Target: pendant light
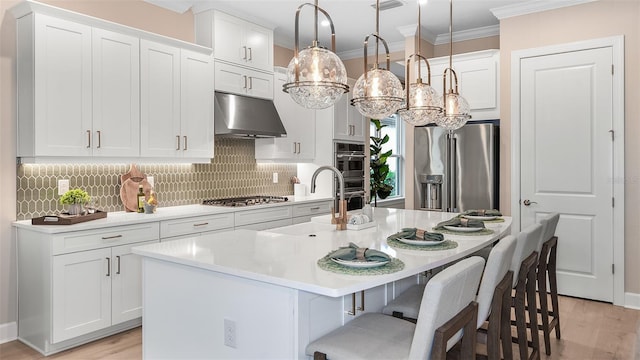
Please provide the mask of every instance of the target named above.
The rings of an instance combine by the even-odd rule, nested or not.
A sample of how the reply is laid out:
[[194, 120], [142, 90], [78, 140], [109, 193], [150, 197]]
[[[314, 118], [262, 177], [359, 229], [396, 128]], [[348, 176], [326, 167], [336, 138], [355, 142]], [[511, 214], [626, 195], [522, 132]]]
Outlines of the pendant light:
[[[351, 102], [363, 116], [373, 119], [383, 119], [395, 113], [403, 104], [404, 100], [402, 96], [402, 86], [398, 78], [390, 71], [390, 61], [389, 50], [386, 41], [379, 36], [379, 0], [376, 0], [376, 33], [365, 36], [364, 47], [364, 72], [357, 81], [353, 90], [353, 97]], [[372, 69], [367, 72], [368, 64], [367, 54], [368, 42], [370, 36], [376, 37], [376, 50], [375, 63]], [[384, 45], [386, 53], [386, 69], [378, 69], [378, 63], [379, 41]]]
[[[283, 91], [289, 94], [294, 101], [305, 108], [314, 109], [322, 109], [334, 105], [344, 93], [350, 91], [347, 82], [347, 73], [343, 63], [335, 53], [335, 31], [333, 22], [327, 12], [318, 6], [318, 0], [316, 0], [314, 5], [307, 3], [300, 5], [296, 11], [295, 24], [295, 41], [294, 56], [288, 65], [287, 74], [287, 83], [283, 85]], [[314, 39], [310, 47], [299, 51], [299, 16], [303, 6], [313, 6], [315, 10], [315, 16]], [[331, 30], [331, 51], [318, 46], [318, 12], [322, 12], [328, 20]]]
[[[470, 107], [468, 103], [458, 92], [458, 81], [457, 76], [452, 67], [453, 44], [452, 37], [452, 25], [453, 11], [452, 0], [450, 0], [450, 46], [449, 67], [444, 70], [443, 83], [443, 105], [444, 111], [442, 115], [437, 118], [436, 124], [444, 129], [452, 131], [461, 128], [471, 118], [470, 111]], [[447, 74], [449, 74], [449, 85], [447, 88]]]
[[[408, 57], [406, 63], [406, 83], [405, 87], [406, 99], [406, 106], [398, 110], [398, 115], [406, 122], [415, 126], [420, 126], [435, 123], [436, 119], [442, 115], [443, 109], [440, 105], [442, 101], [435, 89], [431, 85], [431, 74], [430, 65], [427, 59], [421, 55], [421, 16], [420, 1], [418, 1], [418, 13], [417, 52]], [[411, 78], [411, 57], [417, 65], [417, 78], [415, 83], [408, 84]], [[423, 83], [421, 76], [420, 60], [425, 61], [427, 72], [427, 82]]]

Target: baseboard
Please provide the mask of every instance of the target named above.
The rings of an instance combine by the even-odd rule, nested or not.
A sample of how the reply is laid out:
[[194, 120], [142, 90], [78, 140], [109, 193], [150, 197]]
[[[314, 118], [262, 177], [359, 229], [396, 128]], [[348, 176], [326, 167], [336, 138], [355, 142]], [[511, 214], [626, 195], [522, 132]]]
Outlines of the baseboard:
[[16, 322], [12, 322], [10, 323], [0, 324], [0, 344], [16, 340], [17, 338], [17, 324]]
[[625, 303], [624, 307], [632, 309], [640, 310], [640, 294], [627, 292], [625, 294]]

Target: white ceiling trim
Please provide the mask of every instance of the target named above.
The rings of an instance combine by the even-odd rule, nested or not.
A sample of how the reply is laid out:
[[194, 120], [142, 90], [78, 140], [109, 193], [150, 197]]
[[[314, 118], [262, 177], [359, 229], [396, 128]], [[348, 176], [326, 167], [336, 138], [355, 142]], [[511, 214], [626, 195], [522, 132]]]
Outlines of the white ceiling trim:
[[[453, 32], [453, 42], [456, 42], [470, 40], [500, 35], [500, 28], [498, 24], [489, 26], [472, 29]], [[450, 39], [449, 32], [444, 34], [438, 34], [433, 45], [439, 45], [449, 43]]]
[[491, 9], [490, 10], [497, 19], [501, 20], [512, 17], [545, 11], [592, 2], [598, 0], [535, 0], [537, 1], [532, 1], [505, 6]]
[[[415, 24], [400, 26], [396, 28], [404, 37], [414, 37], [416, 34], [416, 29], [417, 23]], [[423, 27], [421, 27], [421, 35], [422, 39], [427, 41], [432, 44], [436, 41], [437, 36]]]
[[146, 0], [144, 1], [160, 7], [176, 12], [182, 14], [189, 10], [192, 6], [187, 2], [180, 2], [172, 0]]

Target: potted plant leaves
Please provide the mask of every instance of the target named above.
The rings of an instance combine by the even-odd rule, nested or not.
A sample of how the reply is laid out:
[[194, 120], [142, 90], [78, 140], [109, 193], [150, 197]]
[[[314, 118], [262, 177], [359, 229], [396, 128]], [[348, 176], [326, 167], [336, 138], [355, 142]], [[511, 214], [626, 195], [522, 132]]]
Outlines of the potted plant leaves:
[[390, 150], [383, 152], [383, 145], [389, 141], [389, 136], [385, 134], [382, 138], [381, 129], [387, 126], [377, 119], [371, 119], [371, 121], [375, 127], [375, 133], [369, 137], [371, 138], [370, 146], [370, 197], [374, 202], [374, 206], [377, 206], [377, 198], [383, 199], [387, 198], [393, 190], [393, 186], [387, 182], [385, 182], [389, 173], [389, 167], [387, 163], [387, 158], [392, 155], [392, 150]]
[[89, 202], [91, 198], [88, 193], [81, 189], [70, 189], [62, 195], [59, 201], [61, 205], [69, 205], [68, 212], [71, 215], [79, 215], [83, 213], [83, 205]]

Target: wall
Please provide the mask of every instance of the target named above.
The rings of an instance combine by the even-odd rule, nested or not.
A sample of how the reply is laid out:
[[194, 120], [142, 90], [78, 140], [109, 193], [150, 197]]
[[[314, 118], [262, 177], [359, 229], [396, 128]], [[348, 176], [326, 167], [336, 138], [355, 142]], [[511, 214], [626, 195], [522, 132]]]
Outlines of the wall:
[[510, 18], [501, 21], [500, 28], [501, 70], [501, 155], [501, 177], [500, 206], [506, 213], [510, 213], [511, 193], [511, 182], [510, 175], [512, 159], [510, 155], [511, 139], [511, 53], [515, 50], [525, 49], [619, 35], [625, 36], [625, 179], [614, 179], [625, 183], [625, 291], [638, 294], [640, 290], [640, 224], [636, 219], [640, 211], [640, 204], [637, 200], [640, 196], [640, 143], [636, 140], [640, 135], [640, 101], [640, 86], [638, 82], [640, 78], [640, 22], [640, 1], [628, 1], [602, 0], [596, 2], [539, 13]]
[[[483, 50], [492, 49], [500, 49], [500, 36], [493, 36], [484, 38], [454, 42], [453, 47], [453, 53], [456, 54], [465, 53]], [[450, 51], [450, 47], [449, 43], [434, 46], [433, 53], [433, 57], [448, 56]]]
[[[15, 251], [11, 223], [18, 218], [28, 218], [63, 209], [56, 202], [57, 197], [54, 193], [55, 178], [66, 177], [71, 180], [71, 186], [81, 186], [97, 197], [104, 209], [111, 211], [123, 209], [119, 201], [118, 177], [129, 168], [127, 164], [91, 165], [68, 164], [16, 166], [15, 148], [16, 90], [15, 67], [15, 19], [6, 11], [19, 2], [11, 0], [0, 0], [0, 167], [5, 170], [0, 172], [0, 254], [0, 342], [10, 336], [15, 336], [15, 321], [17, 317]], [[247, 195], [263, 192], [276, 193], [281, 195], [294, 192], [292, 186], [285, 180], [276, 185], [271, 183], [271, 171], [278, 171], [281, 179], [287, 179], [296, 173], [295, 165], [276, 165], [256, 164], [252, 156], [254, 150], [252, 141], [222, 140], [216, 142], [216, 155], [211, 164], [194, 165], [160, 164], [139, 166], [143, 171], [156, 177], [156, 186], [162, 206], [196, 203], [207, 197]], [[193, 13], [178, 14], [138, 0], [42, 0], [42, 2], [140, 29], [190, 42], [194, 40]], [[27, 191], [32, 184], [42, 185], [43, 191]], [[91, 175], [80, 175], [87, 170]]]
[[[154, 177], [154, 189], [158, 195], [159, 207], [197, 204], [206, 199], [214, 199], [256, 195], [284, 196], [293, 194], [293, 186], [288, 179], [296, 175], [296, 164], [257, 164], [255, 158], [255, 142], [251, 140], [217, 138], [215, 144], [215, 155], [210, 164], [140, 164], [137, 168], [147, 175]], [[70, 188], [81, 188], [89, 193], [98, 205], [98, 209], [109, 212], [125, 210], [120, 197], [121, 182], [120, 176], [129, 170], [130, 164], [27, 164], [18, 166], [17, 181], [17, 221], [65, 211], [66, 207], [58, 203], [57, 179], [70, 179]], [[272, 181], [272, 172], [278, 172], [280, 180], [276, 185]]]

